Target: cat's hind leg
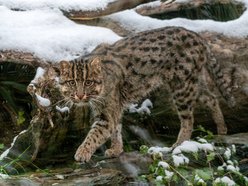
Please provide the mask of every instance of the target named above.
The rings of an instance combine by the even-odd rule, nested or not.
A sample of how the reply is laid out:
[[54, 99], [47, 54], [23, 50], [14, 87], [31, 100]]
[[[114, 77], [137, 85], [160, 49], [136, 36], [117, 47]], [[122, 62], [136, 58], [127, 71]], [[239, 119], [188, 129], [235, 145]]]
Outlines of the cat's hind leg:
[[193, 129], [194, 118], [193, 115], [193, 111], [190, 109], [191, 105], [179, 105], [177, 106], [179, 119], [181, 124], [179, 133], [177, 139], [177, 140], [173, 145], [173, 147], [175, 147], [181, 144], [183, 141], [188, 140], [192, 137], [191, 136]]
[[177, 139], [177, 140], [173, 146], [174, 147], [180, 145], [183, 141], [188, 140], [192, 137], [191, 136], [193, 130], [194, 118], [193, 114], [194, 108], [198, 94], [198, 87], [197, 82], [188, 82], [176, 81], [177, 84], [173, 84], [175, 85], [170, 87], [172, 91], [173, 101], [176, 107], [181, 126], [180, 129]]
[[118, 157], [123, 151], [123, 144], [121, 130], [122, 132], [122, 124], [118, 124], [116, 127], [116, 128], [113, 132], [111, 136], [111, 147], [105, 151], [105, 156], [110, 157]]
[[212, 117], [217, 126], [217, 132], [219, 135], [223, 135], [227, 134], [227, 129], [222, 112], [220, 108], [219, 102], [215, 95], [212, 94], [209, 90], [205, 90], [204, 93], [205, 94], [200, 95], [199, 100], [202, 104], [207, 106], [210, 110], [212, 115]]

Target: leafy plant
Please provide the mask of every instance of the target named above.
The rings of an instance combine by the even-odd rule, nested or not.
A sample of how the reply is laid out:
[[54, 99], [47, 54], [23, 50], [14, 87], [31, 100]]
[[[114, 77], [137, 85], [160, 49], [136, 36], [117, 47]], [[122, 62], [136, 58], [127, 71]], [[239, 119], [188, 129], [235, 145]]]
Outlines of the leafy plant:
[[0, 150], [4, 149], [4, 144], [0, 144]]
[[236, 149], [235, 145], [228, 147], [216, 146], [209, 141], [205, 139], [212, 135], [210, 132], [201, 127], [200, 130], [208, 134], [203, 138], [198, 137], [196, 141], [188, 141], [177, 147], [173, 150], [165, 147], [161, 148], [157, 147], [153, 147], [149, 148], [143, 145], [140, 150], [142, 154], [150, 154], [153, 159], [153, 163], [150, 165], [149, 170], [150, 174], [141, 176], [142, 179], [152, 183], [156, 185], [168, 185], [173, 184], [177, 185], [180, 183], [181, 185], [204, 186], [211, 185], [218, 186], [237, 185], [248, 186], [248, 178], [242, 174], [239, 170], [238, 162], [235, 158]]
[[28, 107], [27, 105], [31, 102], [31, 98], [29, 97], [27, 93], [26, 88], [28, 84], [33, 78], [35, 73], [35, 69], [32, 67], [28, 65], [18, 64], [6, 62], [2, 62], [4, 63], [0, 63], [0, 94], [1, 108], [2, 112], [6, 112], [5, 117], [9, 117], [10, 120], [11, 118], [12, 123], [16, 123], [21, 124], [25, 121], [25, 111]]

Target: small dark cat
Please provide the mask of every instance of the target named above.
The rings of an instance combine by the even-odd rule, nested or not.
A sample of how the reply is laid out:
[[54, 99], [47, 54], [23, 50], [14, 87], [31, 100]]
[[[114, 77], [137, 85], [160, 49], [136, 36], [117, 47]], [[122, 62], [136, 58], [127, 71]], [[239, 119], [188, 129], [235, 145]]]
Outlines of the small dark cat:
[[82, 162], [89, 161], [92, 155], [98, 147], [105, 143], [107, 139], [111, 138], [111, 148], [106, 151], [105, 155], [111, 157], [118, 156], [123, 150], [121, 131], [121, 119], [123, 111], [128, 104], [139, 100], [155, 89], [161, 86], [168, 87], [178, 112], [179, 118], [181, 122], [181, 128], [175, 146], [186, 140], [190, 139], [194, 122], [193, 113], [195, 105], [198, 100], [205, 104], [211, 109], [213, 117], [216, 123], [219, 134], [226, 134], [227, 130], [218, 101], [214, 95], [210, 93], [207, 87], [205, 78], [210, 74], [223, 97], [228, 101], [229, 105], [233, 106], [234, 102], [228, 82], [223, 77], [222, 70], [212, 54], [206, 42], [198, 34], [179, 27], [167, 27], [138, 33], [123, 39], [111, 45], [99, 45], [93, 52], [86, 56], [70, 61], [61, 61], [59, 69], [60, 73], [59, 78], [59, 86], [63, 96], [72, 103], [78, 106], [89, 104], [93, 111], [94, 119], [92, 127], [84, 141], [79, 147], [75, 155], [75, 159]]

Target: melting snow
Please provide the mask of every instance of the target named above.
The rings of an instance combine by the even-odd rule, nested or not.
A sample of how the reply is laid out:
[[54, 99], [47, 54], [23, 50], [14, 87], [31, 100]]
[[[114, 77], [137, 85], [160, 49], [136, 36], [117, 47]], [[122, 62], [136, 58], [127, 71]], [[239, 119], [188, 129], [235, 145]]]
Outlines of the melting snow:
[[158, 166], [161, 166], [166, 169], [169, 168], [169, 164], [167, 162], [161, 161], [158, 163]]
[[38, 102], [39, 104], [40, 105], [44, 107], [47, 107], [51, 105], [51, 101], [48, 99], [41, 96], [37, 94], [35, 94]]
[[135, 112], [143, 114], [145, 113], [150, 114], [151, 112], [149, 108], [152, 108], [153, 106], [152, 102], [148, 99], [146, 99], [146, 101], [145, 99], [141, 105], [141, 107], [137, 108], [138, 106], [138, 104], [131, 104], [129, 107], [129, 112], [132, 113], [137, 113]]
[[159, 152], [164, 153], [170, 152], [172, 148], [164, 147], [151, 147], [148, 149], [148, 153], [151, 154], [161, 153]]
[[204, 144], [196, 142], [197, 141], [185, 141], [180, 145], [178, 146], [174, 149], [172, 154], [179, 154], [183, 152], [192, 152], [194, 153], [199, 151], [200, 150], [209, 151], [213, 151], [214, 149], [213, 145], [208, 143], [204, 143]]
[[157, 176], [156, 179], [158, 181], [162, 181], [163, 180], [163, 176]]
[[228, 160], [230, 159], [231, 155], [231, 151], [228, 147], [224, 153], [224, 157]]
[[163, 170], [165, 171], [165, 178], [168, 179], [166, 180], [171, 179], [174, 174], [173, 172], [167, 170]]
[[69, 114], [70, 109], [68, 107], [64, 107], [62, 108], [58, 106], [56, 106], [56, 110], [62, 113], [68, 112]]
[[177, 167], [180, 165], [184, 165], [189, 163], [189, 159], [187, 157], [182, 154], [177, 154], [179, 155], [172, 155], [174, 165]]
[[228, 177], [226, 176], [225, 176], [221, 178], [216, 178], [214, 182], [217, 183], [223, 183], [228, 185], [226, 186], [235, 186], [236, 185], [235, 182]]
[[[152, 18], [147, 16], [143, 16], [137, 13], [133, 10], [128, 10], [121, 12], [116, 13], [109, 16], [108, 17], [116, 21], [121, 23], [122, 26], [129, 30], [137, 32], [151, 29], [163, 27], [168, 26], [180, 26], [197, 32], [206, 31], [211, 31], [224, 34], [228, 36], [244, 37], [248, 35], [248, 13], [247, 9], [238, 19], [224, 22], [209, 20], [192, 20], [184, 18], [176, 18], [168, 20], [160, 20]], [[240, 2], [243, 2], [247, 8], [248, 6], [248, 0], [244, 0]]]
[[36, 74], [34, 78], [31, 82], [31, 84], [35, 84], [38, 83], [38, 79], [42, 77], [43, 77], [43, 76], [45, 72], [45, 70], [43, 68], [39, 67], [38, 67], [36, 71]]

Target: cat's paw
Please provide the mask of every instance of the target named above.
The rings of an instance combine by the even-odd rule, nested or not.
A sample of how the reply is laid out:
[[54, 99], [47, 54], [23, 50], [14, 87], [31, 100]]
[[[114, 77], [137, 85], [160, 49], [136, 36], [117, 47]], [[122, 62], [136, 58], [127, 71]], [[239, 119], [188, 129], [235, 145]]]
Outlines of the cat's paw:
[[92, 151], [91, 150], [86, 148], [83, 146], [79, 146], [79, 147], [76, 152], [74, 156], [75, 160], [81, 162], [87, 162], [91, 159], [92, 153]]
[[123, 149], [121, 148], [109, 148], [111, 149], [107, 149], [105, 152], [105, 156], [108, 157], [119, 157], [120, 155], [123, 151]]

